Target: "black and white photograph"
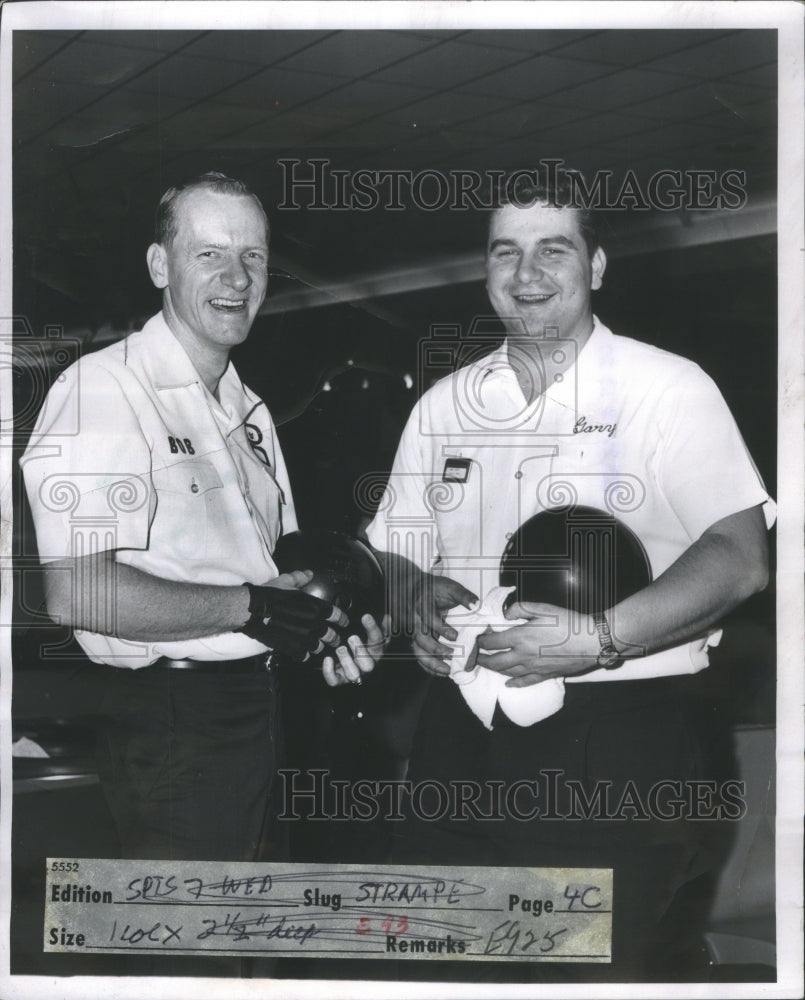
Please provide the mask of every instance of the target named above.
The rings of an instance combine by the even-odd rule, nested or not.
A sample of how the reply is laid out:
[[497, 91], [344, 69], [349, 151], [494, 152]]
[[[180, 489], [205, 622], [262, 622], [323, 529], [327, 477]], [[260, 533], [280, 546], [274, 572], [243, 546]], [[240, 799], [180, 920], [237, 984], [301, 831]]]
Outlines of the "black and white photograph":
[[317, 2], [30, 2], [0, 10], [0, 727], [0, 993], [4, 998], [533, 997], [801, 997], [803, 988], [802, 904], [805, 471], [802, 248], [805, 244], [803, 9], [799, 3]]

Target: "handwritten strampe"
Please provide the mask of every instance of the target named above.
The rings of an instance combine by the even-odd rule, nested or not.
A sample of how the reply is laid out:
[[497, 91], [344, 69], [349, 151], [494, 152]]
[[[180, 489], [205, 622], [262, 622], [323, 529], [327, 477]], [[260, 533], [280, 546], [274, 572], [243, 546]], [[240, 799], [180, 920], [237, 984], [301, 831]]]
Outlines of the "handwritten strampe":
[[554, 868], [347, 866], [318, 865], [58, 858], [47, 860], [44, 950], [55, 952], [271, 955], [325, 957], [605, 963], [611, 962], [612, 870]]

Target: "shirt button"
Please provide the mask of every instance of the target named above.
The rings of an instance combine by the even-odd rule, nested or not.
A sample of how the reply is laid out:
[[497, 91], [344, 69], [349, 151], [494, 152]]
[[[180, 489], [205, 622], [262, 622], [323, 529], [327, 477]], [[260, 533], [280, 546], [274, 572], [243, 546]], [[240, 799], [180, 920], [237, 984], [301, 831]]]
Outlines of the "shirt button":
[[517, 471], [515, 474], [515, 479], [521, 479], [523, 475], [522, 471]]
[[191, 490], [194, 494], [199, 492], [199, 486], [198, 484], [194, 482], [191, 486]]

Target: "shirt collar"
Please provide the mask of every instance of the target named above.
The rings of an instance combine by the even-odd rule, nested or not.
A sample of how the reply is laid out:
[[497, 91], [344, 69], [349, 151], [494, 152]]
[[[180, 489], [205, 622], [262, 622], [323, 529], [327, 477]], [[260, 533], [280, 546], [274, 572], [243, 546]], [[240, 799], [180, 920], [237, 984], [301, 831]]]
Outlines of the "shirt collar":
[[[499, 379], [507, 381], [516, 380], [517, 376], [509, 362], [507, 340], [504, 339], [500, 346], [478, 363], [483, 372], [483, 381]], [[602, 351], [608, 351], [607, 342], [614, 335], [594, 314], [593, 319], [593, 331], [579, 353], [579, 360], [583, 359], [585, 368], [595, 367], [597, 362], [601, 357]], [[562, 382], [557, 385], [550, 387], [546, 394], [552, 396], [556, 390], [561, 391]]]
[[256, 407], [265, 405], [262, 399], [243, 384], [231, 360], [219, 383], [218, 392], [220, 404], [226, 412], [230, 413], [240, 422], [246, 419]]
[[[143, 363], [156, 390], [160, 391], [185, 388], [198, 383], [206, 391], [204, 383], [185, 350], [168, 325], [161, 311], [146, 322], [141, 331], [141, 342], [143, 346]], [[263, 401], [243, 384], [231, 360], [219, 382], [218, 393], [220, 404], [226, 411], [243, 419]]]

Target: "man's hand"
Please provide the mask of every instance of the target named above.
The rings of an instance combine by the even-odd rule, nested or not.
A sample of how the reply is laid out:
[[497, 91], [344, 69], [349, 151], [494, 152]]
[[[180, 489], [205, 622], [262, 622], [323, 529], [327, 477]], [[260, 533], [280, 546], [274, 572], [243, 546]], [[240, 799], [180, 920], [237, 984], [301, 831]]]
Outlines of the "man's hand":
[[506, 612], [507, 619], [527, 619], [527, 623], [514, 626], [504, 631], [483, 633], [477, 640], [477, 664], [510, 677], [506, 687], [526, 687], [551, 678], [568, 676], [584, 672], [596, 667], [600, 646], [596, 631], [589, 615], [572, 614], [566, 609], [546, 604], [526, 602], [516, 602]]
[[238, 630], [269, 647], [293, 659], [304, 662], [310, 655], [323, 651], [326, 644], [336, 649], [343, 641], [337, 629], [347, 626], [348, 618], [340, 609], [300, 590], [312, 579], [312, 571], [304, 570], [281, 575], [265, 586], [247, 585], [250, 597], [248, 621]]
[[[617, 624], [617, 647], [629, 657], [643, 656], [702, 635], [742, 601], [767, 586], [768, 572], [766, 528], [761, 505], [728, 516], [713, 524], [654, 582], [606, 611], [612, 629]], [[582, 673], [596, 666], [600, 643], [586, 616], [571, 617], [568, 611], [554, 606], [535, 603], [517, 603], [508, 610], [507, 618], [527, 618], [527, 624], [478, 638], [479, 664], [510, 676], [509, 686], [526, 686], [548, 678]]]
[[426, 672], [438, 676], [447, 676], [451, 670], [448, 661], [452, 651], [439, 640], [440, 636], [452, 642], [457, 638], [457, 632], [445, 623], [444, 618], [448, 611], [459, 605], [469, 608], [478, 600], [477, 596], [455, 580], [423, 573], [414, 590], [411, 611], [413, 635], [412, 648], [418, 662]]
[[312, 570], [295, 570], [290, 572], [280, 574], [267, 583], [266, 586], [289, 590], [290, 589], [300, 589], [307, 585], [313, 577], [314, 573]]
[[380, 627], [371, 615], [367, 614], [362, 617], [361, 622], [365, 629], [367, 637], [365, 641], [356, 635], [349, 636], [346, 645], [339, 645], [335, 650], [335, 657], [329, 655], [324, 658], [322, 668], [324, 679], [329, 686], [337, 686], [347, 683], [355, 683], [360, 684], [363, 674], [371, 672], [383, 655], [390, 636], [390, 615], [385, 615]]

